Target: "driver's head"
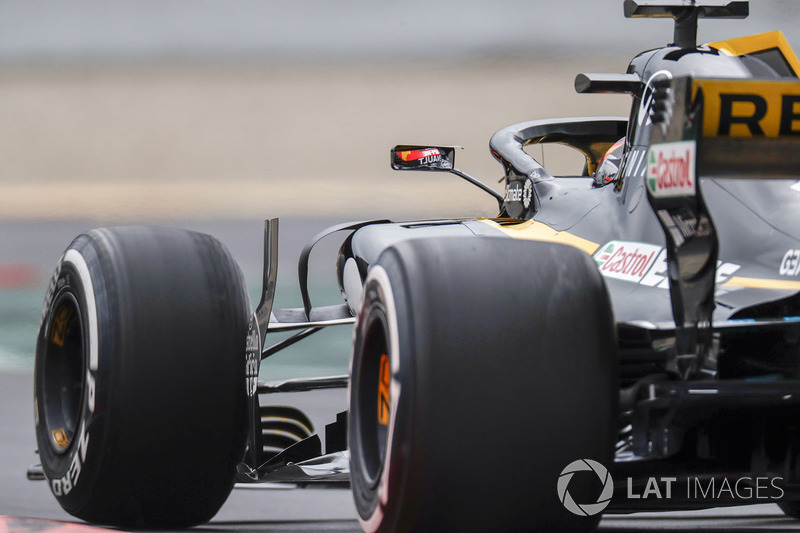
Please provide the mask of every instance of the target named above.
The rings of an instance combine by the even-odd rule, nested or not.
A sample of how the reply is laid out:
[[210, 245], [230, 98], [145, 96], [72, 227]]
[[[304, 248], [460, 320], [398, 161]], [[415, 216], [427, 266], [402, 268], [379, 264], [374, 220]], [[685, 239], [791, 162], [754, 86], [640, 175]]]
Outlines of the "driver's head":
[[608, 149], [598, 165], [594, 176], [596, 184], [605, 185], [616, 180], [618, 176], [625, 143], [625, 138], [618, 141]]

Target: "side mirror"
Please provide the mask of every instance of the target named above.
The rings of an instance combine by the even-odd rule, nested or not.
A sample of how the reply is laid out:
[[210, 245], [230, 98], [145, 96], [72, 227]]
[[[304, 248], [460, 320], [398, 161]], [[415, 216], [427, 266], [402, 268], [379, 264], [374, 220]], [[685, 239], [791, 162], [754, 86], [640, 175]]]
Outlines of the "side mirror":
[[455, 168], [455, 151], [460, 146], [434, 146], [412, 145], [398, 145], [391, 149], [391, 168], [395, 170], [407, 170], [430, 171], [448, 172], [456, 175], [478, 187], [495, 198], [502, 214], [504, 202], [504, 197], [475, 178]]
[[391, 169], [398, 170], [439, 171], [452, 172], [455, 167], [454, 163], [456, 146], [437, 146], [437, 147], [414, 145], [398, 145], [391, 149]]

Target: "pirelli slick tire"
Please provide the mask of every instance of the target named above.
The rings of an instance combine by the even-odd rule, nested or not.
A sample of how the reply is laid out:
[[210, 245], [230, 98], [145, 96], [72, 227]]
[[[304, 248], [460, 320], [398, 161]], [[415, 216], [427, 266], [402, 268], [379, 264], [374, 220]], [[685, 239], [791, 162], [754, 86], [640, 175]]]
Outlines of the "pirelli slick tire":
[[215, 514], [232, 490], [236, 466], [243, 458], [246, 436], [245, 344], [247, 332], [247, 299], [238, 267], [225, 248], [209, 235], [169, 228], [121, 227], [94, 230], [75, 239], [61, 258], [46, 294], [36, 351], [35, 374], [35, 411], [38, 448], [42, 466], [53, 494], [66, 511], [86, 521], [127, 528], [182, 527], [206, 522]]
[[[616, 432], [618, 386], [615, 326], [605, 285], [591, 258], [580, 250], [558, 244], [495, 238], [438, 238], [405, 241], [385, 250], [369, 271], [357, 320], [351, 364], [349, 442], [353, 496], [361, 524], [366, 531], [591, 531], [600, 519], [598, 507], [590, 508], [592, 516], [578, 516], [566, 508], [559, 481], [563, 470], [577, 460], [590, 459], [610, 467]], [[609, 494], [608, 488], [591, 472], [570, 476], [568, 489], [572, 502], [594, 504]]]

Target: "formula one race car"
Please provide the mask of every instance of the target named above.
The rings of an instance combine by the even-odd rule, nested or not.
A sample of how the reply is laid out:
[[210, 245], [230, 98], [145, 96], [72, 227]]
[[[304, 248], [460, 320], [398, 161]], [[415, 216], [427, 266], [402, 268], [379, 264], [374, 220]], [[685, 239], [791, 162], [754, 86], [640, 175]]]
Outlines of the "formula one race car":
[[[593, 530], [604, 512], [681, 509], [775, 501], [790, 517], [800, 517], [800, 84], [800, 63], [779, 31], [700, 46], [695, 43], [698, 17], [746, 18], [747, 1], [624, 1], [627, 17], [672, 17], [675, 21], [674, 44], [635, 56], [625, 74], [580, 74], [575, 85], [580, 93], [630, 93], [631, 116], [530, 121], [506, 127], [491, 137], [490, 148], [506, 174], [503, 196], [456, 168], [451, 146], [396, 146], [390, 156], [394, 169], [453, 172], [494, 196], [500, 207], [497, 218], [394, 222], [378, 220], [332, 226], [310, 241], [298, 259], [302, 309], [274, 309], [278, 245], [278, 220], [265, 222], [263, 298], [250, 318], [241, 273], [225, 248], [210, 236], [175, 229], [136, 227], [98, 229], [77, 237], [63, 255], [46, 295], [36, 353], [36, 428], [42, 473], [61, 505], [78, 518], [121, 527], [177, 527], [209, 521], [226, 499], [234, 483], [350, 484], [362, 526], [368, 531], [447, 530]], [[324, 327], [356, 324], [349, 376], [291, 380], [276, 385], [259, 381], [260, 361]], [[326, 427], [325, 450], [300, 410], [263, 404], [270, 393], [349, 386], [349, 410]], [[312, 306], [307, 282], [310, 251], [323, 236], [348, 231], [339, 253], [337, 273], [344, 304]], [[555, 178], [522, 148], [533, 143], [562, 143], [585, 155], [583, 176]], [[295, 330], [297, 334], [271, 346], [265, 342], [272, 332]]]

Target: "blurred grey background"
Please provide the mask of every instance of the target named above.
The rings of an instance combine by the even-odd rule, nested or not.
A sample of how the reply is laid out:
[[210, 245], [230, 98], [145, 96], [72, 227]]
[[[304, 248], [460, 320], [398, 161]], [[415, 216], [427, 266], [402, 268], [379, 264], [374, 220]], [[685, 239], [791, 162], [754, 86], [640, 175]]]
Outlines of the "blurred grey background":
[[[529, 119], [566, 115], [627, 114], [627, 96], [576, 95], [571, 84], [579, 71], [624, 71], [630, 57], [644, 49], [665, 44], [672, 38], [671, 20], [625, 20], [621, 0], [370, 1], [360, 0], [114, 0], [3, 0], [0, 4], [0, 219], [90, 219], [101, 221], [197, 217], [328, 216], [379, 216], [408, 217], [492, 214], [492, 201], [484, 194], [447, 176], [393, 175], [387, 168], [387, 148], [397, 143], [461, 144], [458, 166], [496, 183], [501, 172], [486, 150], [490, 135], [504, 125]], [[705, 42], [780, 28], [792, 44], [800, 42], [800, 6], [795, 0], [752, 0], [749, 21], [702, 21], [698, 38]], [[559, 172], [562, 156], [546, 156], [545, 162]]]
[[[179, 225], [213, 233], [230, 247], [246, 274], [253, 298], [257, 298], [261, 251], [261, 219], [282, 218], [279, 305], [298, 306], [294, 263], [303, 241], [333, 222], [374, 217], [401, 219], [494, 215], [497, 204], [488, 195], [450, 175], [391, 172], [388, 163], [388, 148], [399, 143], [461, 144], [456, 166], [500, 189], [501, 169], [488, 153], [490, 134], [506, 125], [536, 118], [582, 115], [627, 115], [628, 96], [576, 95], [572, 83], [577, 72], [623, 72], [632, 55], [665, 44], [673, 37], [671, 20], [628, 20], [622, 16], [622, 0], [369, 1], [363, 0], [1, 0], [0, 5], [0, 368], [30, 371], [40, 303], [51, 268], [73, 236], [94, 226], [135, 222]], [[753, 0], [748, 21], [700, 21], [699, 41], [706, 42], [778, 29], [800, 47], [800, 3], [793, 0]], [[349, 331], [334, 340], [309, 341], [307, 352], [287, 358], [282, 376], [296, 374], [295, 360], [322, 365], [321, 352], [336, 354], [324, 371], [347, 368]], [[337, 289], [332, 274], [337, 242], [318, 254], [318, 293], [335, 304]], [[583, 164], [562, 147], [533, 152], [555, 173], [579, 172]]]
[[[5, 0], [0, 7], [0, 60], [13, 64], [36, 62], [109, 63], [144, 61], [287, 61], [347, 63], [351, 62], [419, 59], [457, 60], [559, 57], [587, 54], [628, 55], [643, 48], [661, 45], [670, 37], [670, 21], [633, 22], [622, 19], [622, 0], [483, 0], [438, 1], [410, 0], [399, 2], [356, 0], [115, 0]], [[752, 33], [782, 29], [791, 42], [800, 35], [796, 18], [800, 10], [796, 0], [752, 0], [750, 22], [710, 21], [701, 26], [700, 41], [714, 41], [746, 29]]]

